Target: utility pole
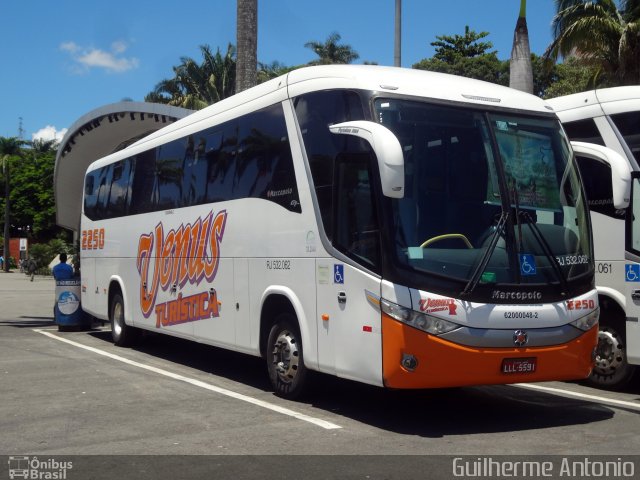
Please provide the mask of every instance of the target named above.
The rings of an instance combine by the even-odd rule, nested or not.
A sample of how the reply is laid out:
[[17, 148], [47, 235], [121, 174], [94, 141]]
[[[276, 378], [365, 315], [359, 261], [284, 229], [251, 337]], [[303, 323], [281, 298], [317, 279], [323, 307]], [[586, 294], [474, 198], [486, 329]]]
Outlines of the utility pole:
[[401, 0], [395, 0], [395, 31], [394, 54], [394, 66], [401, 67]]
[[18, 137], [20, 140], [24, 140], [24, 132], [25, 134], [23, 127], [23, 117], [19, 117], [18, 136]]

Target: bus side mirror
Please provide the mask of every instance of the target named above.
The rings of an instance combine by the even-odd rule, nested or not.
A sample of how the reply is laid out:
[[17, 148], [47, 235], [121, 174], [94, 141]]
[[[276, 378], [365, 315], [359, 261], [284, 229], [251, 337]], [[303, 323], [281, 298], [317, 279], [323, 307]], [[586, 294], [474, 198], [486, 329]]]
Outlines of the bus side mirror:
[[611, 167], [612, 179], [613, 205], [615, 209], [625, 209], [630, 205], [631, 187], [631, 169], [629, 163], [626, 158], [610, 148], [599, 145], [584, 142], [572, 141], [571, 144], [574, 152], [582, 156], [598, 160], [607, 164]]
[[392, 198], [404, 198], [404, 159], [401, 145], [394, 133], [382, 125], [371, 121], [350, 121], [329, 126], [331, 133], [336, 134], [356, 136], [365, 139], [371, 146], [377, 158], [382, 187], [382, 191], [385, 196]]

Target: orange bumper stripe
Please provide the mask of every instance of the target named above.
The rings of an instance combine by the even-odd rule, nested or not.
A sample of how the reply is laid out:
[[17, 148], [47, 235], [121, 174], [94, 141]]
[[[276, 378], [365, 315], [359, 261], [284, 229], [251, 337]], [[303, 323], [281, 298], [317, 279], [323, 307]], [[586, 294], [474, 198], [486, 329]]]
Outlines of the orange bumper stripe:
[[[464, 386], [468, 385], [501, 384], [558, 380], [572, 380], [586, 378], [590, 373], [593, 366], [592, 354], [597, 342], [597, 326], [593, 328], [569, 343], [555, 346], [528, 348], [482, 348], [459, 345], [425, 333], [394, 320], [384, 313], [382, 317], [383, 359], [383, 377], [384, 385], [391, 388], [411, 389]], [[503, 358], [537, 357], [536, 371], [532, 373], [502, 374], [501, 369]], [[403, 354], [410, 354], [417, 358], [418, 364], [414, 371], [410, 372], [404, 369], [400, 364]]]

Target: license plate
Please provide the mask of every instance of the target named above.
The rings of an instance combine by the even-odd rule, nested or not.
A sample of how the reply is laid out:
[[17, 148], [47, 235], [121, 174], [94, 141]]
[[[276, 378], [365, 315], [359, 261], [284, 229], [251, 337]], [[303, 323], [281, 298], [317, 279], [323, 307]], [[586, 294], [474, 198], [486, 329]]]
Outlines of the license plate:
[[530, 357], [528, 358], [507, 358], [503, 359], [502, 366], [501, 370], [503, 374], [519, 374], [534, 373], [536, 370], [537, 361], [536, 357]]

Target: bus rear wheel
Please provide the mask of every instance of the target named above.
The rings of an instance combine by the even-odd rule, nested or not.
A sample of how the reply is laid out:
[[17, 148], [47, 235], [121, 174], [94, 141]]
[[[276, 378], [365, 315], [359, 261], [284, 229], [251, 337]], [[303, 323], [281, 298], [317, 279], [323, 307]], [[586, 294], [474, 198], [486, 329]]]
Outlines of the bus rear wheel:
[[267, 343], [266, 356], [268, 371], [272, 386], [278, 396], [289, 399], [295, 399], [301, 396], [306, 386], [307, 370], [304, 363], [302, 341], [296, 318], [290, 314], [279, 314], [270, 332]]
[[111, 325], [113, 342], [118, 346], [130, 346], [136, 339], [138, 331], [133, 327], [126, 325], [124, 315], [125, 310], [124, 301], [121, 292], [116, 292], [111, 299], [109, 311], [109, 317]]
[[601, 324], [598, 334], [598, 342], [596, 352], [595, 366], [587, 382], [596, 387], [614, 390], [622, 389], [629, 384], [635, 375], [636, 371], [635, 366], [627, 364], [624, 333], [618, 325], [605, 324]]

